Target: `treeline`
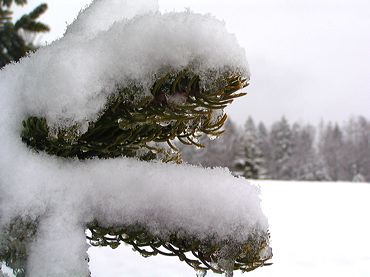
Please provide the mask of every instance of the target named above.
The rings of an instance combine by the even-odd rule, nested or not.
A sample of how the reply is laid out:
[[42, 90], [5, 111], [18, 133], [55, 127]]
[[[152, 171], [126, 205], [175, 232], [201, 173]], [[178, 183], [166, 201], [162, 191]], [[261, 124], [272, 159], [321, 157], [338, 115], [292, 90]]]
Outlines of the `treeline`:
[[263, 122], [256, 124], [252, 118], [248, 118], [243, 128], [239, 128], [229, 120], [225, 126], [225, 133], [214, 141], [206, 136], [199, 137], [199, 142], [206, 147], [198, 149], [187, 146], [180, 146], [184, 161], [193, 164], [199, 164], [210, 167], [218, 166], [227, 167], [236, 175], [241, 175], [247, 178], [256, 179], [299, 180], [330, 181], [345, 181], [370, 182], [370, 121], [362, 117], [353, 118], [341, 125], [330, 122], [322, 122], [319, 126], [297, 123], [290, 124], [284, 117], [267, 128]]

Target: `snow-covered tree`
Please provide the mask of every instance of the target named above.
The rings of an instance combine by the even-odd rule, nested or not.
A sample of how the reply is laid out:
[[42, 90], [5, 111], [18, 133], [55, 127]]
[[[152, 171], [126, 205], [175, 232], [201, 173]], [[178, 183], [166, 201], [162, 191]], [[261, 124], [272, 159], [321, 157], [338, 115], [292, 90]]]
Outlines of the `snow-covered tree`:
[[273, 124], [270, 132], [269, 139], [271, 150], [271, 157], [269, 169], [270, 174], [273, 179], [287, 180], [291, 179], [293, 170], [292, 165], [290, 162], [292, 154], [292, 135], [291, 128], [288, 122], [284, 116], [281, 120]]
[[323, 128], [320, 140], [319, 148], [320, 154], [324, 162], [331, 180], [336, 181], [341, 180], [345, 180], [344, 169], [345, 158], [343, 154], [343, 134], [338, 124], [333, 125], [330, 123]]
[[243, 176], [250, 179], [257, 179], [261, 177], [264, 178], [265, 174], [265, 170], [263, 167], [265, 163], [263, 155], [258, 142], [258, 133], [255, 125], [253, 120], [250, 116], [246, 122], [244, 127], [244, 131], [242, 136], [241, 147], [241, 151], [236, 156], [233, 166], [233, 171], [238, 175]]
[[356, 118], [352, 118], [345, 124], [344, 128], [344, 145], [341, 151], [345, 157], [344, 164], [344, 174], [346, 179], [351, 181], [351, 180], [359, 182], [359, 181], [363, 182], [370, 179], [370, 123], [363, 117]]
[[319, 153], [332, 180], [357, 181], [370, 179], [370, 123], [363, 117], [356, 118], [352, 118], [346, 123], [341, 125], [329, 123], [327, 124], [321, 123], [321, 134], [319, 140]]
[[263, 122], [258, 123], [257, 132], [257, 144], [262, 154], [264, 162], [263, 164], [264, 174], [259, 177], [265, 179], [267, 178], [271, 178], [270, 170], [271, 152], [271, 147], [269, 141], [269, 132]]
[[303, 126], [295, 122], [292, 127], [292, 155], [289, 163], [292, 170], [292, 180], [328, 180], [329, 178], [326, 173], [320, 160], [315, 149], [315, 130], [313, 126], [307, 125]]
[[68, 27], [64, 38], [34, 53], [17, 64], [8, 65], [0, 73], [1, 100], [0, 105], [0, 146], [0, 259], [13, 269], [18, 276], [89, 276], [86, 237], [92, 246], [108, 246], [115, 248], [121, 243], [129, 244], [145, 257], [161, 254], [177, 257], [202, 273], [210, 269], [217, 273], [226, 273], [230, 276], [234, 270], [249, 271], [264, 265], [271, 256], [267, 221], [260, 208], [259, 190], [242, 178], [234, 178], [227, 169], [207, 169], [181, 164], [179, 152], [174, 145], [175, 140], [185, 144], [199, 145], [198, 138], [203, 134], [218, 136], [226, 119], [223, 109], [237, 97], [244, 95], [237, 92], [248, 84], [249, 74], [244, 52], [233, 35], [228, 33], [224, 24], [211, 16], [185, 12], [160, 14], [157, 1], [139, 0], [129, 4], [125, 1], [97, 0]]

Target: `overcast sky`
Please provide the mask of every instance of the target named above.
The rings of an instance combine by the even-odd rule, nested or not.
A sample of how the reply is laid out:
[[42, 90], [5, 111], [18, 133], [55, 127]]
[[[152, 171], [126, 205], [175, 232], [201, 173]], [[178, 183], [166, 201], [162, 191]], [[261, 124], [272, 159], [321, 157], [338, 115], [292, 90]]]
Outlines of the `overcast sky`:
[[[252, 74], [251, 85], [247, 88], [248, 96], [237, 100], [228, 111], [232, 119], [241, 125], [250, 114], [255, 119], [270, 123], [284, 115], [291, 121], [300, 121], [318, 123], [320, 119], [338, 121], [346, 120], [352, 115], [362, 115], [370, 119], [370, 1], [366, 0], [159, 0], [162, 11], [183, 10], [187, 7], [194, 11], [212, 14], [225, 21], [229, 31], [235, 33], [241, 45], [245, 47]], [[49, 42], [63, 35], [67, 23], [71, 23], [81, 9], [91, 2], [91, 0], [28, 0], [29, 4], [17, 14], [27, 11], [39, 3], [44, 2], [48, 3], [49, 9], [42, 19], [51, 27], [51, 32], [40, 39]]]

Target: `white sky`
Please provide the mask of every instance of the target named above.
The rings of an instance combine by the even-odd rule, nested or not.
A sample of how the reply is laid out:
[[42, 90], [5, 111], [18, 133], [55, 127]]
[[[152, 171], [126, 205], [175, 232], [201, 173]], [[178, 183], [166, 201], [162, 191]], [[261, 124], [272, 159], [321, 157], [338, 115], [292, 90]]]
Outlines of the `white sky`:
[[[182, 10], [187, 7], [194, 11], [212, 14], [225, 21], [230, 31], [235, 33], [241, 45], [246, 48], [252, 74], [251, 84], [247, 91], [249, 95], [236, 101], [229, 110], [232, 119], [243, 125], [247, 115], [270, 124], [284, 115], [291, 121], [299, 120], [317, 123], [320, 119], [342, 121], [353, 115], [363, 115], [370, 119], [370, 1], [366, 0], [159, 0], [162, 11]], [[28, 0], [29, 4], [20, 10], [18, 15], [42, 2], [48, 3], [49, 9], [42, 19], [51, 27], [51, 32], [40, 39], [49, 42], [63, 35], [67, 23], [71, 23], [81, 9], [91, 2], [91, 0]]]

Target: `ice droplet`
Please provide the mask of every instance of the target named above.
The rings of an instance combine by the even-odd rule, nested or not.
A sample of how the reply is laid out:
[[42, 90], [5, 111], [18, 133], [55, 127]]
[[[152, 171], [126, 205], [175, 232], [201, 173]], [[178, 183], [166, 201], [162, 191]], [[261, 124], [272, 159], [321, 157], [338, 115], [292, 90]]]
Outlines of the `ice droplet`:
[[202, 277], [206, 276], [207, 272], [206, 270], [202, 269], [196, 269], [196, 276], [198, 277]]
[[259, 254], [261, 259], [264, 260], [268, 259], [272, 257], [272, 248], [268, 246], [267, 246], [261, 250]]
[[210, 263], [213, 268], [217, 270], [221, 269], [220, 268], [219, 266], [216, 262], [212, 262]]

